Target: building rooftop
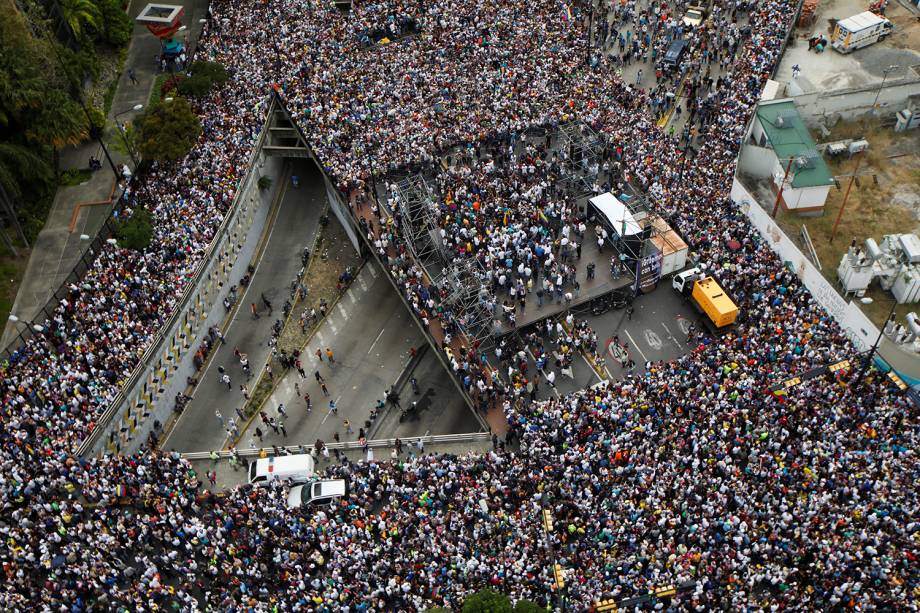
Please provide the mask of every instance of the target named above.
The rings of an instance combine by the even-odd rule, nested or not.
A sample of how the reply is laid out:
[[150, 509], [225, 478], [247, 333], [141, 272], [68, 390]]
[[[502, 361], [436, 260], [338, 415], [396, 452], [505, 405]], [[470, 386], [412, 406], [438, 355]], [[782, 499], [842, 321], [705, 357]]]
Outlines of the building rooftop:
[[791, 158], [797, 158], [789, 170], [793, 177], [792, 188], [803, 188], [830, 185], [834, 183], [832, 174], [819, 152], [808, 130], [797, 111], [792, 100], [758, 105], [757, 116], [771, 145], [780, 160], [786, 161]]

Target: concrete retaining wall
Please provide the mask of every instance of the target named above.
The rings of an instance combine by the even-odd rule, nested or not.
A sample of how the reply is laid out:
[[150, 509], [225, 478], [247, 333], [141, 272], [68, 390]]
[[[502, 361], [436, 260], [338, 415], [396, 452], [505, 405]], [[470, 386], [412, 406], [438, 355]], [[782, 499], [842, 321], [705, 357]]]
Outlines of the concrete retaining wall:
[[[186, 388], [188, 379], [195, 371], [193, 358], [209, 328], [220, 323], [226, 314], [223, 303], [231, 287], [245, 274], [265, 225], [270, 205], [281, 182], [276, 180], [272, 190], [259, 190], [257, 183], [262, 176], [279, 177], [284, 159], [265, 157], [261, 150], [267, 131], [267, 122], [254, 148], [249, 171], [242, 181], [232, 206], [217, 232], [197, 273], [186, 285], [182, 298], [168, 321], [155, 336], [131, 377], [123, 384], [120, 392], [79, 450], [80, 455], [135, 452], [145, 441], [156, 420], [165, 425], [172, 412], [176, 395]], [[272, 117], [270, 108], [266, 117]]]

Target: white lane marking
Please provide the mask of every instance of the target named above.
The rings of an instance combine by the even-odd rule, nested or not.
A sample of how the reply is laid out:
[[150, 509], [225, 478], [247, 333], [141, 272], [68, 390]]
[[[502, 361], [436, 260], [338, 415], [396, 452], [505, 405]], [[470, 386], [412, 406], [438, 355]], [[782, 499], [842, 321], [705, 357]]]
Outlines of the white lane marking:
[[363, 292], [368, 290], [368, 286], [365, 280], [363, 275], [362, 275], [358, 277], [358, 282]]
[[645, 362], [649, 361], [647, 357], [642, 351], [637, 342], [633, 338], [629, 332], [630, 331], [623, 329], [629, 339], [632, 345], [639, 353], [642, 357]]
[[376, 268], [372, 263], [368, 268], [370, 271], [371, 275], [375, 278], [377, 278], [378, 274], [379, 274]]
[[[326, 414], [324, 418], [321, 423], [321, 425], [325, 423], [329, 417], [334, 412], [330, 409], [328, 409]], [[341, 398], [341, 394], [340, 395], [332, 401], [337, 404], [340, 398]]]
[[333, 322], [331, 318], [327, 318], [327, 321], [332, 331], [333, 335], [337, 334], [338, 329], [334, 322]]
[[651, 348], [659, 352], [662, 349], [663, 343], [660, 337], [653, 331], [649, 329], [644, 329], [644, 336], [646, 341]]
[[353, 291], [348, 291], [347, 295], [349, 299], [352, 304], [356, 304], [357, 300], [355, 296]]
[[666, 332], [668, 337], [673, 341], [678, 348], [682, 350], [684, 348], [682, 344], [675, 338], [669, 329], [663, 321], [661, 323]]
[[681, 330], [684, 334], [688, 334], [690, 329], [691, 323], [689, 320], [683, 317], [680, 317], [676, 320], [678, 321], [678, 325]]
[[337, 303], [336, 309], [346, 322], [349, 318], [348, 314], [344, 308], [341, 302]]
[[383, 328], [377, 336], [372, 344], [368, 350], [367, 353], [368, 355], [371, 352], [379, 340], [385, 330], [385, 328]]

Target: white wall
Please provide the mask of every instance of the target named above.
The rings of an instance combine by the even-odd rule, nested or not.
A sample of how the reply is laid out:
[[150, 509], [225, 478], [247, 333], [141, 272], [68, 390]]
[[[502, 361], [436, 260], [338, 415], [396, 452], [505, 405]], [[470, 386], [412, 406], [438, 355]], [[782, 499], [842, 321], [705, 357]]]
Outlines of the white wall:
[[920, 94], [920, 78], [911, 77], [897, 80], [890, 78], [881, 91], [877, 85], [822, 92], [814, 92], [793, 97], [799, 114], [806, 123], [814, 125], [821, 122], [827, 117], [837, 115], [846, 120], [860, 117], [871, 110], [877, 94], [880, 116], [890, 116], [907, 107], [909, 95]]
[[804, 208], [823, 207], [830, 189], [830, 186], [823, 186], [800, 188], [790, 188], [787, 186], [783, 193], [783, 199], [787, 208], [791, 210]]
[[839, 323], [858, 351], [864, 351], [870, 348], [879, 334], [879, 329], [868, 319], [854, 301], [845, 301], [834, 288], [757, 202], [753, 195], [735, 177], [730, 196], [746, 214], [753, 225], [766, 239], [771, 248], [779, 255], [782, 260], [790, 262], [800, 279], [812, 294], [813, 298]]
[[742, 149], [738, 166], [743, 174], [763, 179], [771, 177], [774, 167], [777, 163], [775, 153], [772, 149], [766, 148], [751, 144], [745, 144]]

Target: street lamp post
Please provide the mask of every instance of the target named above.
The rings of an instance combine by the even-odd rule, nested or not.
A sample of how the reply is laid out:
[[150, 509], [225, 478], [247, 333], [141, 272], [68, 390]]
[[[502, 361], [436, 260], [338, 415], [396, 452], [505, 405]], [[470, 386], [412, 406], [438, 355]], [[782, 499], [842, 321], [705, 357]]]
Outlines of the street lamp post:
[[133, 164], [133, 169], [135, 173], [138, 166], [138, 161], [135, 155], [133, 148], [128, 140], [125, 127], [118, 119], [121, 115], [139, 111], [143, 109], [143, 104], [137, 104], [130, 109], [114, 114], [114, 119], [119, 132], [124, 143], [128, 154]]
[[29, 320], [24, 321], [14, 314], [10, 314], [7, 319], [13, 323], [17, 323], [27, 328], [30, 328], [36, 332], [40, 333], [44, 331], [44, 327]]

